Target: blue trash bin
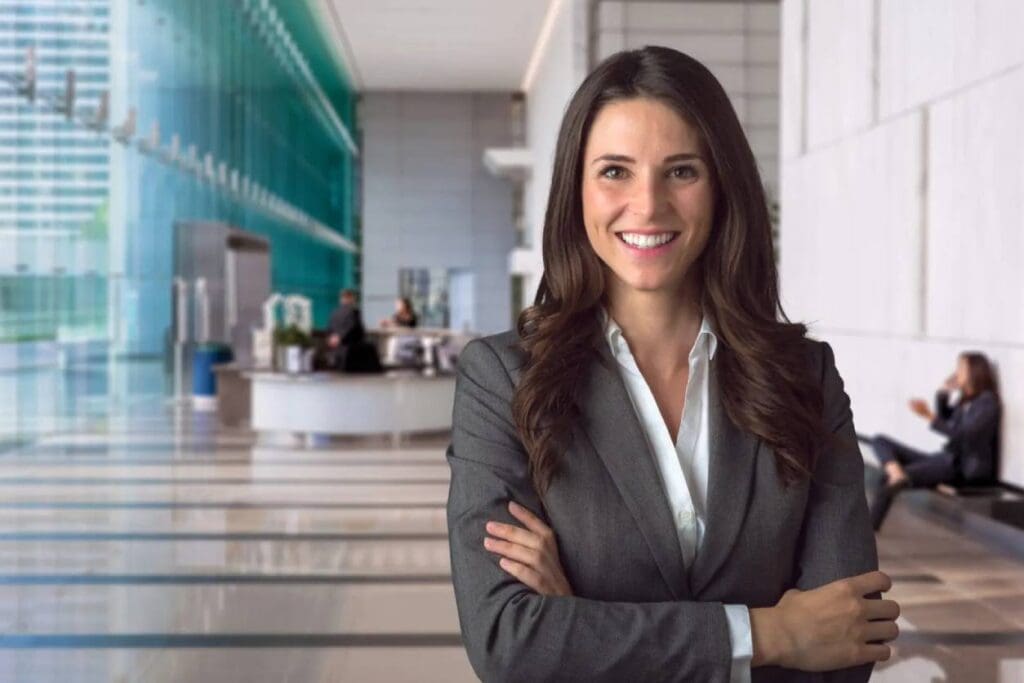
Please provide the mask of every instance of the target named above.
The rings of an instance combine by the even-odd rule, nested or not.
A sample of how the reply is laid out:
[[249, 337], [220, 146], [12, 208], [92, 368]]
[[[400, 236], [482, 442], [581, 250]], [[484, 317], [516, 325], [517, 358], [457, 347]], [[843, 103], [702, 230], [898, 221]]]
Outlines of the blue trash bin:
[[219, 343], [203, 343], [196, 347], [193, 362], [193, 402], [196, 408], [205, 409], [212, 409], [216, 404], [216, 376], [212, 369], [215, 365], [230, 362], [233, 358], [233, 353], [229, 346]]

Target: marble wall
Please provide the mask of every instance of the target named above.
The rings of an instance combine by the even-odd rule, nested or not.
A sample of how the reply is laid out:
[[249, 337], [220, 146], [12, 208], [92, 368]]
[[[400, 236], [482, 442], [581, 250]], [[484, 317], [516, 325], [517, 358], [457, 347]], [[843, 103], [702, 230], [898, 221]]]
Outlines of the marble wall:
[[1003, 479], [1024, 486], [1024, 185], [1024, 151], [1017, 128], [1024, 95], [1024, 49], [1017, 28], [1024, 24], [1024, 4], [1007, 0], [783, 0], [782, 9], [781, 183], [782, 187], [781, 270], [784, 305], [792, 318], [809, 322], [815, 335], [832, 343], [851, 398], [859, 431], [886, 432], [924, 447], [937, 447], [942, 440], [905, 407], [910, 396], [929, 397], [964, 349], [982, 350], [998, 362], [1004, 401]]

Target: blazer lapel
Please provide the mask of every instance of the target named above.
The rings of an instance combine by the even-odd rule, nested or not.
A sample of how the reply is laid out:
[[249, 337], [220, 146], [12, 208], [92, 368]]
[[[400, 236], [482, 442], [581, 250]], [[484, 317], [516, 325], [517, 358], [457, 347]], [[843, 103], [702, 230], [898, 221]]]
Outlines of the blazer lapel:
[[691, 587], [695, 596], [707, 585], [727, 558], [736, 540], [747, 512], [760, 439], [739, 428], [730, 420], [723, 407], [717, 383], [716, 361], [722, 355], [716, 354], [709, 377], [709, 471], [706, 526], [702, 546], [699, 550], [690, 573]]
[[674, 599], [687, 599], [690, 593], [677, 533], [657, 469], [645, 435], [633, 408], [631, 400], [604, 339], [598, 347], [599, 361], [592, 363], [588, 391], [584, 392], [580, 407], [583, 414], [585, 431], [623, 498], [648, 546]]

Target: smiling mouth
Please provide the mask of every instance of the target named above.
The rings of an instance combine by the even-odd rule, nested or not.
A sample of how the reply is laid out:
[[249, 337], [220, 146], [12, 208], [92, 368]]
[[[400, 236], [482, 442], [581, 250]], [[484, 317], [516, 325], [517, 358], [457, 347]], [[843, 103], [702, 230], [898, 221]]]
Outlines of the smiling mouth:
[[643, 250], [648, 249], [654, 249], [668, 244], [674, 241], [679, 235], [679, 232], [667, 232], [651, 234], [647, 234], [626, 232], [615, 233], [618, 239], [630, 247]]

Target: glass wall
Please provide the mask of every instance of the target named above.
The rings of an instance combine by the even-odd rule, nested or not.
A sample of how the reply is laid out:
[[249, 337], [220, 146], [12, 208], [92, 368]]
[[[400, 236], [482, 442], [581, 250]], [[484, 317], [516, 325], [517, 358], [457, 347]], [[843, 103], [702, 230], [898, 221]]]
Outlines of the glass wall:
[[4, 438], [60, 428], [63, 417], [104, 410], [142, 395], [160, 397], [166, 392], [174, 274], [174, 225], [180, 221], [220, 222], [263, 236], [271, 242], [271, 284], [275, 292], [303, 294], [313, 300], [314, 324], [325, 324], [340, 287], [358, 287], [358, 164], [355, 95], [322, 37], [305, 0], [0, 0], [0, 329], [0, 434]]

